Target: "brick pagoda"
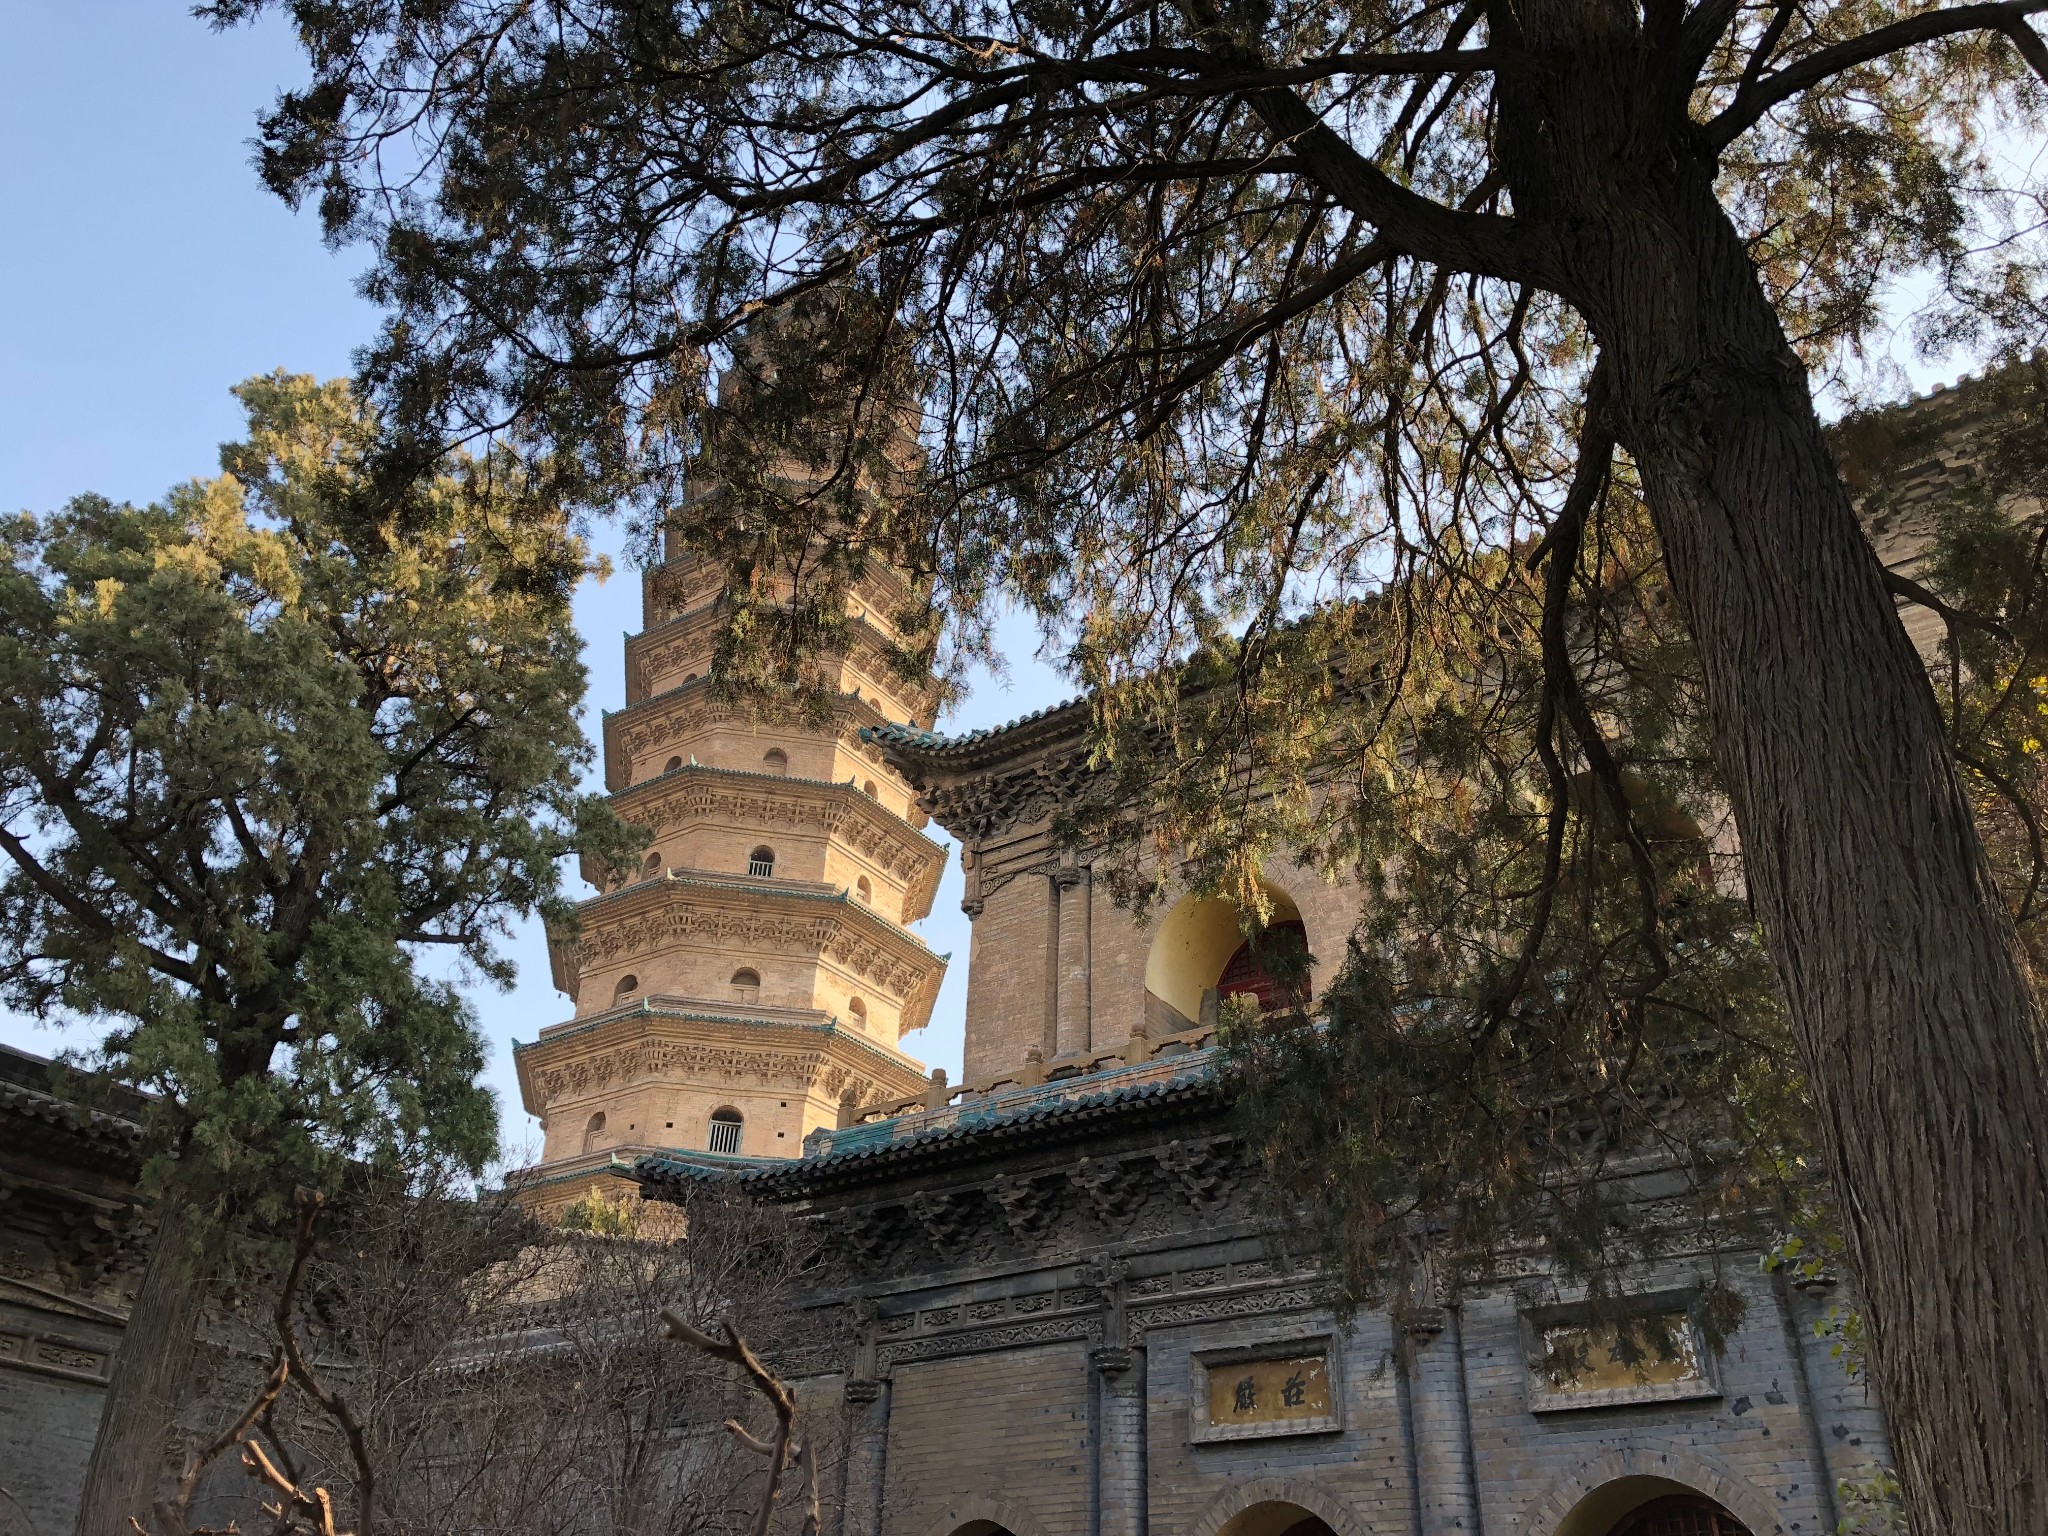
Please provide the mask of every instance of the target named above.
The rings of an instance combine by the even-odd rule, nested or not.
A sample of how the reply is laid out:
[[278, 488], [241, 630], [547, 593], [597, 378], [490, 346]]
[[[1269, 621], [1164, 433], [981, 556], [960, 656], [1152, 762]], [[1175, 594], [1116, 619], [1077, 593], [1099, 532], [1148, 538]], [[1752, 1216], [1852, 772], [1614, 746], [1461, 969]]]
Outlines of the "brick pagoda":
[[798, 1156], [808, 1131], [841, 1123], [842, 1108], [901, 1099], [926, 1088], [922, 1065], [900, 1049], [901, 1037], [926, 1025], [946, 963], [906, 928], [928, 914], [944, 861], [906, 782], [861, 731], [888, 723], [931, 723], [932, 692], [897, 679], [884, 659], [894, 613], [906, 596], [894, 572], [875, 571], [856, 584], [848, 601], [854, 641], [825, 678], [838, 692], [828, 721], [765, 718], [714, 697], [708, 682], [722, 572], [674, 549], [643, 577], [643, 630], [627, 640], [627, 706], [604, 717], [606, 782], [620, 815], [655, 832], [642, 868], [580, 905], [581, 934], [550, 943], [554, 982], [576, 1003], [573, 1017], [514, 1047], [523, 1104], [544, 1126], [543, 1161], [521, 1176], [528, 1208], [552, 1216], [595, 1189], [611, 1195], [633, 1187], [608, 1173], [614, 1161], [661, 1148], [750, 1157]]

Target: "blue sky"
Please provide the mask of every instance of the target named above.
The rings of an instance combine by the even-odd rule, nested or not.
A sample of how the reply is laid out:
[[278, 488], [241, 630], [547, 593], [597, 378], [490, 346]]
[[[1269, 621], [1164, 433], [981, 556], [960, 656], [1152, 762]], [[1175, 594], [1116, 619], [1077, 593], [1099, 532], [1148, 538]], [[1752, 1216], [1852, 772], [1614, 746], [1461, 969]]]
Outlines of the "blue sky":
[[[81, 491], [146, 502], [183, 479], [217, 473], [217, 445], [238, 436], [243, 422], [228, 387], [277, 366], [327, 377], [348, 373], [352, 350], [373, 335], [378, 316], [353, 290], [360, 256], [326, 251], [313, 218], [295, 216], [261, 189], [248, 162], [257, 115], [279, 88], [305, 75], [288, 30], [277, 22], [219, 35], [190, 18], [179, 0], [10, 0], [0, 11], [0, 141], [14, 147], [0, 162], [0, 202], [12, 215], [0, 259], [0, 509], [50, 511]], [[488, 1077], [502, 1098], [506, 1152], [516, 1159], [539, 1138], [519, 1106], [508, 1044], [568, 1015], [569, 1003], [551, 988], [540, 932], [528, 923], [509, 945], [521, 975], [511, 994], [480, 987], [475, 998], [494, 1048]], [[958, 1079], [969, 923], [959, 909], [959, 870], [951, 861], [931, 918], [920, 929], [931, 947], [955, 955], [931, 1028], [904, 1044]], [[581, 593], [576, 612], [592, 672], [591, 715], [623, 703], [623, 636], [638, 626], [638, 583], [629, 571]], [[1013, 625], [1008, 686], [981, 679], [948, 728], [995, 724], [1063, 697], [1059, 679], [1034, 660], [1030, 631]], [[26, 1018], [0, 1016], [0, 1039], [45, 1054], [91, 1041], [90, 1030], [59, 1032]]]

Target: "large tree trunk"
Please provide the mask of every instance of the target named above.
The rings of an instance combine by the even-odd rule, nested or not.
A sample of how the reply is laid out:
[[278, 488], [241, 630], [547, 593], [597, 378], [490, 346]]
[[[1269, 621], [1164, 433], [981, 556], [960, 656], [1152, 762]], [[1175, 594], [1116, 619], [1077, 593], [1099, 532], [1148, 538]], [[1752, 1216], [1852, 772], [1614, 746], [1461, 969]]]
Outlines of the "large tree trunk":
[[75, 1536], [125, 1536], [132, 1516], [149, 1525], [148, 1512], [165, 1472], [176, 1437], [176, 1420], [190, 1393], [192, 1367], [205, 1297], [204, 1281], [193, 1250], [189, 1221], [174, 1185], [165, 1195], [154, 1246], [116, 1358], [74, 1528]]
[[1572, 227], [1570, 296], [1590, 322], [1616, 386], [1610, 402], [1618, 437], [1635, 458], [1706, 681], [1717, 763], [1734, 803], [1751, 894], [1782, 981], [1866, 1306], [1871, 1365], [1891, 1423], [1916, 1527], [1927, 1536], [2037, 1536], [2048, 1529], [2048, 1048], [2013, 926], [1996, 890], [1921, 664], [1903, 629], [1822, 436], [1801, 366], [1702, 165], [1683, 141], [1652, 148], [1670, 115], [1603, 39], [1577, 38], [1583, 67], [1545, 85], [1539, 123], [1503, 120], [1503, 137], [1538, 133], [1559, 151], [1527, 201]]

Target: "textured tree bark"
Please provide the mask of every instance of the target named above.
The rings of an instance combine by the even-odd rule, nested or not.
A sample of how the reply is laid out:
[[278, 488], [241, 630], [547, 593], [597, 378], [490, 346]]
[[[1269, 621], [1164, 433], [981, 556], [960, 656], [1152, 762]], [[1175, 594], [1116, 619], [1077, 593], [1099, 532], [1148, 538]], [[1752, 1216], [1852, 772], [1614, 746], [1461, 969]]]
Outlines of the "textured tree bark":
[[[1870, 1355], [1919, 1531], [2014, 1536], [2048, 1531], [2048, 1060], [2041, 1013], [1949, 752], [1923, 666], [1903, 630], [1818, 425], [1806, 376], [1702, 165], [1679, 143], [1656, 149], [1654, 94], [1614, 50], [1580, 36], [1574, 70], [1543, 82], [1541, 110], [1502, 129], [1559, 147], [1542, 181], [1517, 202], [1572, 230], [1565, 287], [1592, 327], [1614, 379], [1614, 427], [1640, 468], [1678, 603], [1702, 658], [1718, 765], [1734, 802], [1752, 898], [1781, 977], [1867, 1309]], [[1572, 16], [1571, 0], [1538, 1], [1536, 12]]]
[[75, 1536], [125, 1536], [131, 1516], [147, 1519], [151, 1501], [168, 1467], [176, 1418], [186, 1399], [204, 1300], [202, 1275], [191, 1251], [189, 1225], [176, 1192], [166, 1193], [152, 1252], [115, 1361], [74, 1527]]

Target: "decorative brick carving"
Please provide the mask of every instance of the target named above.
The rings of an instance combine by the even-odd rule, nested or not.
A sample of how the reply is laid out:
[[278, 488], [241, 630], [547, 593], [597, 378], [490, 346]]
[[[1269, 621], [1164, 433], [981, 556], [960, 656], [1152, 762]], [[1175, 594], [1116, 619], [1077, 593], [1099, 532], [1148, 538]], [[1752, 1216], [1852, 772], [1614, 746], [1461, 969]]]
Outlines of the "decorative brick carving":
[[1153, 1304], [1132, 1309], [1130, 1324], [1133, 1336], [1141, 1335], [1145, 1329], [1191, 1324], [1210, 1320], [1312, 1309], [1320, 1303], [1317, 1293], [1307, 1285], [1249, 1291]]
[[1145, 1194], [1143, 1177], [1133, 1166], [1119, 1159], [1083, 1157], [1068, 1174], [1071, 1183], [1086, 1194], [1103, 1224], [1117, 1230], [1127, 1224]]
[[973, 1354], [1033, 1344], [1098, 1338], [1101, 1320], [1090, 1315], [1068, 1315], [1002, 1327], [915, 1338], [884, 1345], [881, 1352], [883, 1370], [907, 1361]]
[[1199, 1214], [1208, 1215], [1224, 1202], [1237, 1182], [1241, 1171], [1231, 1138], [1217, 1138], [1209, 1141], [1171, 1142], [1157, 1153], [1160, 1166], [1174, 1177], [1179, 1189]]
[[965, 1248], [973, 1236], [981, 1203], [973, 1193], [940, 1194], [919, 1192], [906, 1201], [906, 1209], [919, 1222], [932, 1246], [942, 1258], [951, 1257]]
[[1030, 1246], [1043, 1234], [1061, 1203], [1059, 1185], [1030, 1176], [999, 1175], [991, 1184], [991, 1194], [1011, 1232], [1020, 1243]]

